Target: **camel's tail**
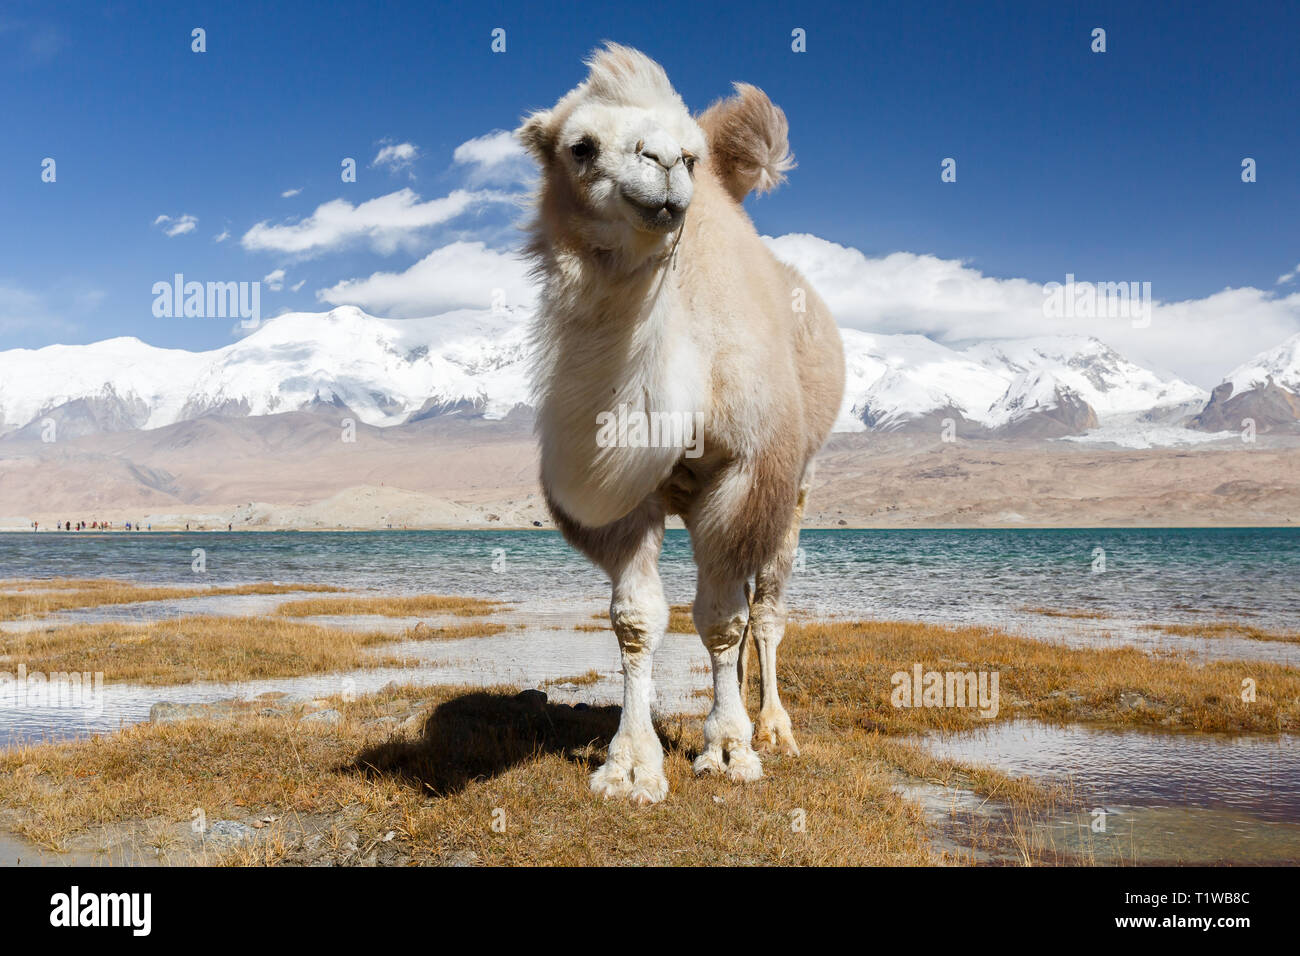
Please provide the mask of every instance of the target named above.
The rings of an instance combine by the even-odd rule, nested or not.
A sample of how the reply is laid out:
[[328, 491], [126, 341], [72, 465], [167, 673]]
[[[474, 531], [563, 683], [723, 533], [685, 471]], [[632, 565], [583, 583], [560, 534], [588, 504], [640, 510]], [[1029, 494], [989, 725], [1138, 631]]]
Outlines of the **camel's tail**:
[[753, 643], [752, 629], [753, 621], [753, 591], [750, 583], [747, 579], [744, 587], [746, 599], [748, 606], [748, 616], [742, 634], [738, 659], [738, 677], [742, 702], [748, 702], [748, 680], [751, 669], [749, 665], [750, 649]]
[[711, 166], [733, 198], [739, 202], [752, 191], [768, 192], [784, 181], [786, 172], [796, 165], [788, 145], [788, 123], [784, 112], [772, 102], [763, 91], [749, 84], [734, 83], [734, 96], [715, 103], [697, 118], [708, 140]]

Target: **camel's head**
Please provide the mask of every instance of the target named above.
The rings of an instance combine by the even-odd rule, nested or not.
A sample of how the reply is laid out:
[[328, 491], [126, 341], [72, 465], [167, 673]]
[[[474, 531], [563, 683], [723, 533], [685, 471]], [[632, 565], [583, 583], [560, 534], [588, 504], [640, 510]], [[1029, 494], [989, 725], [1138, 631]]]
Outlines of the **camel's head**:
[[609, 43], [587, 61], [590, 71], [586, 80], [560, 100], [554, 108], [531, 114], [517, 133], [521, 141], [542, 167], [543, 218], [560, 216], [582, 240], [598, 248], [629, 252], [648, 251], [669, 240], [682, 224], [694, 192], [694, 165], [707, 151], [706, 139], [659, 65], [639, 51]]

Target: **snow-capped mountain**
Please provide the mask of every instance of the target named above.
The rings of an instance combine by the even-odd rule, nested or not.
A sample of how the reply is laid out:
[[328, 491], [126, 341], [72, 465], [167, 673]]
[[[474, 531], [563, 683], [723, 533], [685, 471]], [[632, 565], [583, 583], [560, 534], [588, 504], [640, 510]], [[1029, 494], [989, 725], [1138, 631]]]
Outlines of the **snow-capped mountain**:
[[[974, 343], [957, 350], [916, 335], [878, 335], [842, 329], [846, 348], [847, 380], [846, 414], [841, 416], [840, 428], [849, 428], [854, 420], [876, 430], [896, 430], [951, 417], [989, 431], [1070, 434], [1096, 425], [1099, 419], [1205, 400], [1206, 392], [1178, 378], [1165, 378], [1124, 358], [1094, 337], [1059, 336]], [[1043, 432], [1043, 418], [1057, 423]]]
[[1264, 351], [1231, 371], [1222, 383], [1214, 389], [1206, 406], [1192, 421], [1193, 427], [1206, 431], [1239, 430], [1248, 419], [1258, 431], [1295, 428], [1300, 420], [1300, 334], [1296, 334], [1273, 349]]
[[528, 397], [524, 360], [524, 324], [515, 312], [457, 311], [428, 319], [390, 320], [372, 317], [350, 306], [325, 313], [291, 313], [272, 319], [238, 342], [209, 352], [160, 349], [128, 337], [86, 345], [0, 352], [0, 433], [53, 417], [63, 435], [130, 428], [154, 428], [212, 413], [263, 415], [300, 409], [319, 402], [344, 405], [368, 425], [393, 426], [425, 413], [471, 407], [488, 417], [502, 417]]
[[1226, 376], [1225, 381], [1232, 384], [1234, 393], [1240, 393], [1264, 387], [1270, 379], [1277, 385], [1293, 393], [1300, 393], [1300, 334], [1296, 334], [1272, 349], [1263, 352], [1234, 369]]
[[[151, 429], [213, 413], [252, 416], [293, 411], [324, 403], [344, 406], [366, 424], [384, 427], [451, 412], [500, 419], [528, 401], [525, 312], [455, 311], [431, 318], [391, 320], [372, 317], [351, 306], [324, 313], [294, 313], [276, 317], [234, 344], [206, 352], [156, 348], [133, 338], [118, 338], [87, 345], [0, 352], [0, 434], [39, 435], [45, 420], [55, 420], [61, 437], [138, 428]], [[882, 335], [844, 329], [847, 373], [846, 401], [836, 430], [931, 428], [947, 416], [983, 433], [1051, 437], [1082, 432], [1113, 416], [1129, 416], [1206, 399], [1205, 392], [1177, 378], [1165, 378], [1124, 358], [1096, 339], [1079, 336], [979, 342], [954, 349], [919, 335]]]

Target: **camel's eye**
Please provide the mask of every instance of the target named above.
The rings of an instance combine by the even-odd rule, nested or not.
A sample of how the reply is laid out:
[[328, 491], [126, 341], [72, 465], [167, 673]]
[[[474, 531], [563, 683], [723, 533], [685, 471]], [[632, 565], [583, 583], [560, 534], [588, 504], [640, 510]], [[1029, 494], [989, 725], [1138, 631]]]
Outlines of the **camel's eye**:
[[693, 173], [697, 158], [695, 155], [683, 150], [682, 157], [688, 173]]
[[594, 142], [589, 139], [584, 139], [575, 144], [571, 148], [571, 152], [575, 160], [579, 162], [585, 162], [593, 158], [596, 154], [596, 148]]

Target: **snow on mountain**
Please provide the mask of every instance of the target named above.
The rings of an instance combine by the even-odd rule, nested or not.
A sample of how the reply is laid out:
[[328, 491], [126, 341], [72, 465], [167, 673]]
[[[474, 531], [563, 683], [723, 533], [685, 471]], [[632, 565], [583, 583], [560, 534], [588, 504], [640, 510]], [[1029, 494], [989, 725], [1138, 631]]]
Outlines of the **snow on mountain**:
[[[975, 343], [957, 350], [918, 335], [874, 335], [847, 329], [843, 331], [847, 368], [846, 401], [839, 425], [846, 429], [856, 420], [874, 429], [893, 430], [942, 412], [958, 414], [966, 420], [989, 429], [1007, 428], [1029, 415], [1085, 405], [1102, 418], [1204, 400], [1206, 392], [1178, 378], [1165, 378], [1128, 360], [1093, 337], [1060, 336]], [[1085, 421], [1091, 416], [1069, 415], [1072, 420]]]
[[17, 349], [0, 352], [0, 432], [24, 425], [51, 409], [79, 400], [111, 401], [122, 405], [135, 427], [154, 427], [177, 420], [184, 402], [184, 383], [192, 378], [205, 361], [203, 353], [153, 347], [133, 337], [121, 337], [81, 346], [54, 345], [35, 350]]
[[[390, 320], [371, 317], [353, 307], [339, 307], [327, 313], [291, 313], [272, 319], [238, 342], [206, 353], [156, 348], [129, 337], [86, 345], [0, 352], [0, 430], [13, 430], [45, 415], [75, 406], [92, 406], [94, 419], [108, 416], [127, 427], [154, 428], [213, 412], [259, 415], [296, 410], [318, 402], [346, 404], [364, 423], [380, 426], [399, 424], [426, 407], [473, 407], [489, 418], [503, 418], [515, 405], [528, 401], [524, 360], [524, 324], [517, 313], [463, 310], [428, 319]], [[79, 419], [73, 434], [93, 430], [92, 423]]]
[[1232, 394], [1238, 394], [1265, 386], [1271, 377], [1273, 383], [1294, 393], [1300, 393], [1300, 333], [1286, 340], [1274, 348], [1261, 353], [1231, 371], [1224, 380], [1233, 384]]
[[932, 412], [953, 408], [969, 419], [972, 411], [989, 407], [1007, 388], [1008, 380], [960, 353], [920, 335], [903, 334], [885, 335], [842, 328], [846, 362], [846, 396], [837, 431], [865, 427], [890, 431]]
[[[1163, 378], [1155, 372], [1131, 362], [1096, 338], [1083, 336], [1045, 336], [1017, 340], [985, 342], [968, 347], [965, 353], [994, 371], [1021, 374], [1046, 370], [1051, 372], [1054, 387], [1067, 389], [1087, 403], [1101, 418], [1203, 399], [1207, 396], [1203, 390], [1178, 378]], [[1022, 383], [1018, 389], [1013, 389], [992, 413], [993, 423], [1010, 416], [1013, 398], [1030, 398]], [[1041, 400], [1047, 393], [1048, 383], [1039, 380], [1037, 399]]]
[[1239, 429], [1248, 426], [1266, 433], [1277, 429], [1293, 431], [1300, 426], [1300, 334], [1296, 334], [1273, 349], [1261, 353], [1231, 371], [1222, 383], [1215, 387], [1203, 409], [1191, 420], [1192, 427], [1209, 432]]
[[[0, 433], [35, 433], [45, 418], [54, 419], [64, 437], [96, 431], [159, 427], [207, 414], [266, 415], [326, 403], [345, 406], [367, 425], [388, 426], [453, 411], [497, 419], [529, 401], [526, 356], [526, 312], [462, 310], [424, 319], [380, 319], [348, 306], [325, 313], [292, 313], [273, 318], [237, 342], [206, 353], [157, 348], [130, 337], [83, 345], [0, 352]], [[930, 427], [931, 419], [953, 415], [986, 429], [1016, 429], [1035, 435], [1074, 433], [1114, 417], [1206, 398], [1202, 390], [1134, 364], [1093, 338], [1053, 337], [976, 343], [955, 349], [919, 335], [886, 335], [843, 329], [847, 372], [846, 399], [836, 430]], [[1020, 426], [1041, 417], [1051, 422], [1050, 428]], [[1292, 367], [1300, 342], [1293, 340]]]

